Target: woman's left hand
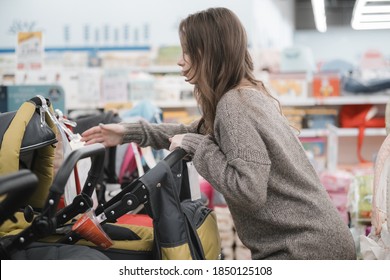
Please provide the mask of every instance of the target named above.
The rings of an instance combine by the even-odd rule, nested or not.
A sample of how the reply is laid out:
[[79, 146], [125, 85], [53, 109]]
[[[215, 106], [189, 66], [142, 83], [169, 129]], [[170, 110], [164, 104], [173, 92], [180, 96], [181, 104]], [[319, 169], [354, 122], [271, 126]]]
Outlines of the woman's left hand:
[[169, 137], [169, 142], [170, 140], [171, 144], [169, 148], [170, 151], [172, 151], [176, 149], [177, 148], [181, 147], [181, 144], [183, 139], [185, 135], [186, 134], [179, 134], [174, 136], [170, 138]]

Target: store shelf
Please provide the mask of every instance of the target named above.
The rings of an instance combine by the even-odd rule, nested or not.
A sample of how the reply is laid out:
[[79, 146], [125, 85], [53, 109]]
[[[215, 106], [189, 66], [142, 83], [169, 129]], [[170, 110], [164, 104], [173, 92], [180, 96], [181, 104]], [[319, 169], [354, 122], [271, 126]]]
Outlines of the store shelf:
[[[302, 99], [298, 98], [279, 98], [281, 105], [287, 107], [292, 106], [306, 106], [333, 105], [361, 104], [386, 104], [390, 100], [390, 96], [379, 96], [343, 96], [339, 97], [319, 98], [306, 98]], [[156, 105], [162, 108], [174, 108], [193, 107], [197, 107], [196, 100], [186, 100], [182, 101], [178, 100], [176, 101], [156, 101]], [[157, 67], [155, 70], [158, 71]]]
[[282, 106], [312, 106], [316, 105], [316, 99], [314, 98], [277, 98]]
[[282, 106], [306, 106], [327, 105], [336, 105], [371, 104], [386, 104], [390, 101], [390, 96], [382, 95], [351, 95], [349, 96], [330, 97], [324, 98], [278, 98]]
[[332, 97], [326, 98], [317, 98], [316, 101], [316, 105], [340, 105], [361, 104], [385, 104], [390, 101], [390, 96], [378, 95], [353, 95], [349, 96]]
[[159, 107], [162, 109], [177, 108], [194, 108], [198, 107], [197, 102], [194, 100], [179, 100], [175, 101], [155, 101], [154, 103]]
[[180, 74], [181, 72], [181, 68], [178, 66], [166, 66], [160, 65], [162, 66], [156, 65], [152, 66], [143, 68], [143, 70], [149, 73], [154, 74]]
[[[302, 129], [300, 132], [299, 136], [300, 138], [311, 137], [326, 137], [330, 134], [328, 129]], [[342, 137], [356, 137], [358, 134], [358, 129], [354, 128], [336, 128], [337, 136]], [[369, 128], [365, 129], [365, 136], [386, 136], [386, 129], [384, 128]]]

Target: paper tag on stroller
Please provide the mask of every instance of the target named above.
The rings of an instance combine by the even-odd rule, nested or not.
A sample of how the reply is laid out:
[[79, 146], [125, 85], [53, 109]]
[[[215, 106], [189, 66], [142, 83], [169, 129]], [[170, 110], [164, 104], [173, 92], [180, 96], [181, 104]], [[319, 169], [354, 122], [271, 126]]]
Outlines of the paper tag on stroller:
[[[91, 158], [86, 158], [82, 159], [77, 162], [78, 178], [81, 187], [84, 186], [88, 176], [88, 171], [90, 170], [92, 162], [91, 164]], [[80, 134], [73, 134], [71, 141], [69, 143], [72, 150], [76, 150], [81, 148], [85, 146], [85, 142], [81, 141], [81, 137]], [[93, 203], [94, 208], [96, 208], [98, 204], [98, 200], [96, 192], [96, 190], [95, 189], [92, 195]]]
[[199, 175], [192, 161], [188, 162], [187, 161], [187, 166], [189, 182], [191, 195], [191, 199], [192, 201], [197, 200], [201, 198], [200, 184], [199, 179]]

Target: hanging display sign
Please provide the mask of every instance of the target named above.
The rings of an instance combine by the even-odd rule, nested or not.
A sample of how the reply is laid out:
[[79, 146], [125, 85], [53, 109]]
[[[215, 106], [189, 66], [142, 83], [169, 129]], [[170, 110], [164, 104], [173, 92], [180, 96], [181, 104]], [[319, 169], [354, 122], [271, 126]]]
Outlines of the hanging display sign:
[[44, 47], [43, 46], [43, 36], [42, 32], [19, 32], [17, 38], [16, 57], [17, 55], [17, 70], [32, 70], [41, 69], [43, 64]]

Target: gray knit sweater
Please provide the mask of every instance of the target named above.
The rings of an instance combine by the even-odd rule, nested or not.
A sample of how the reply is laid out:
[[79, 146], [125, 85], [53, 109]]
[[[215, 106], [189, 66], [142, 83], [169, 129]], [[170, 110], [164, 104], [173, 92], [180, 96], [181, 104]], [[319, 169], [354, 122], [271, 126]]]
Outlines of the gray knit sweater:
[[124, 142], [134, 141], [143, 146], [151, 146], [158, 149], [170, 147], [168, 138], [176, 134], [189, 133], [183, 138], [182, 147], [193, 156], [193, 162], [198, 172], [217, 190], [223, 194], [230, 210], [240, 239], [251, 251], [253, 259], [356, 259], [354, 242], [349, 230], [330, 200], [315, 171], [308, 159], [299, 140], [278, 109], [273, 100], [255, 89], [246, 88], [227, 92], [218, 103], [214, 127], [214, 136], [196, 134], [196, 122], [188, 126], [175, 124], [149, 124], [143, 121], [132, 124], [124, 124], [127, 129]]

